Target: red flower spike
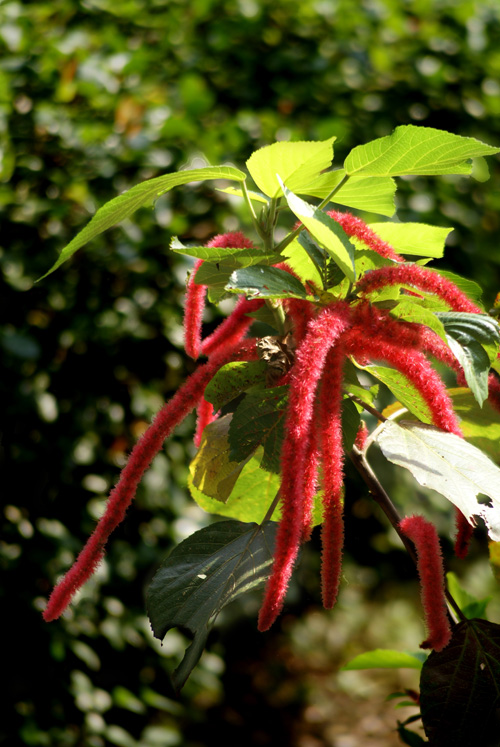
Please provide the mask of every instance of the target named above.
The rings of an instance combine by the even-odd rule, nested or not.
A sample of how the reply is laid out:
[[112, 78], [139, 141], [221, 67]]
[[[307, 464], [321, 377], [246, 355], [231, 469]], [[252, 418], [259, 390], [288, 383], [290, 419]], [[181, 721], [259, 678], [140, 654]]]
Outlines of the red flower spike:
[[455, 521], [457, 532], [454, 547], [454, 551], [457, 558], [464, 559], [467, 557], [473, 533], [475, 527], [471, 525], [466, 518], [458, 508], [455, 508]]
[[201, 343], [201, 352], [205, 355], [209, 356], [224, 346], [235, 344], [243, 338], [254, 320], [246, 315], [257, 310], [262, 307], [265, 301], [258, 299], [248, 300], [244, 297], [240, 297], [237, 302], [235, 307], [229, 316], [220, 323], [213, 333], [204, 339]]
[[305, 460], [303, 494], [303, 525], [302, 542], [309, 541], [312, 531], [312, 515], [314, 504], [314, 497], [317, 491], [318, 470], [320, 458], [320, 451], [318, 441], [318, 430], [312, 418], [309, 430], [306, 455]]
[[320, 425], [322, 437], [323, 495], [322, 548], [322, 594], [323, 604], [326, 609], [331, 609], [336, 602], [340, 581], [342, 556], [344, 537], [342, 493], [343, 477], [343, 457], [341, 415], [342, 393], [342, 371], [345, 358], [345, 350], [340, 346], [336, 346], [329, 351], [322, 381], [320, 405]]
[[303, 339], [306, 333], [308, 323], [313, 317], [312, 313], [313, 309], [310, 302], [299, 299], [289, 299], [285, 301], [287, 314], [291, 319], [293, 324], [293, 335], [297, 346], [302, 339]]
[[197, 414], [196, 429], [193, 441], [195, 446], [199, 448], [203, 432], [206, 426], [215, 420], [217, 416], [213, 413], [213, 405], [202, 398], [197, 407]]
[[438, 652], [445, 648], [450, 641], [451, 637], [450, 623], [447, 615], [443, 561], [438, 536], [434, 525], [419, 515], [403, 518], [399, 525], [402, 533], [412, 541], [415, 546], [417, 557], [417, 567], [421, 585], [421, 597], [425, 615], [428, 638], [421, 644], [421, 648], [432, 648]]
[[363, 221], [348, 212], [338, 212], [333, 210], [328, 212], [328, 215], [338, 223], [348, 236], [352, 236], [363, 242], [366, 246], [384, 257], [400, 262], [404, 261], [403, 257], [396, 253], [392, 246], [383, 240]]
[[[206, 296], [207, 286], [195, 283], [195, 275], [204, 260], [198, 259], [195, 263], [187, 283], [184, 322], [185, 348], [186, 353], [195, 360], [199, 357], [201, 350], [201, 337], [202, 319]], [[208, 242], [207, 247], [234, 248], [250, 248], [254, 246], [251, 240], [247, 239], [242, 232], [231, 232], [218, 235]], [[242, 338], [246, 330], [244, 330], [240, 338]], [[204, 351], [206, 355], [211, 354]]]
[[197, 271], [203, 262], [203, 259], [197, 259], [187, 282], [186, 296], [184, 316], [184, 345], [186, 353], [195, 360], [199, 357], [201, 345], [201, 336], [202, 318], [204, 309], [207, 286], [197, 284], [194, 279]]
[[365, 422], [361, 421], [360, 425], [357, 432], [354, 444], [358, 449], [359, 451], [363, 451], [365, 447], [369, 432]]
[[383, 326], [376, 336], [367, 336], [364, 328], [354, 327], [346, 336], [346, 352], [358, 359], [362, 357], [374, 360], [384, 360], [403, 374], [416, 388], [422, 396], [428, 406], [434, 425], [446, 431], [462, 436], [458, 421], [453, 409], [452, 403], [440, 378], [425, 357], [418, 350], [406, 348], [394, 341], [385, 339]]
[[285, 425], [285, 437], [282, 449], [282, 480], [281, 484], [282, 518], [277, 532], [274, 565], [266, 587], [263, 603], [259, 615], [258, 629], [263, 632], [272, 625], [282, 608], [286, 591], [303, 533], [304, 519], [304, 472], [307, 449], [307, 437], [312, 418], [316, 388], [323, 371], [328, 350], [350, 324], [350, 310], [347, 303], [338, 302], [325, 308], [309, 322], [307, 334], [297, 349], [294, 366], [291, 371], [287, 417]]
[[123, 519], [143, 475], [161, 448], [165, 439], [177, 425], [183, 421], [202, 397], [205, 387], [220, 367], [229, 361], [256, 358], [255, 343], [250, 341], [237, 347], [230, 348], [214, 356], [191, 375], [170, 401], [163, 406], [147, 430], [135, 445], [115, 487], [110, 494], [105, 512], [74, 564], [52, 592], [42, 617], [48, 622], [57, 619], [66, 608], [75, 594], [95, 571], [103, 557], [106, 543], [110, 535]]
[[359, 280], [356, 286], [357, 290], [363, 293], [369, 293], [388, 286], [400, 284], [410, 285], [422, 291], [434, 294], [441, 298], [453, 311], [475, 313], [483, 313], [481, 309], [468, 299], [466, 295], [460, 291], [456, 285], [436, 272], [416, 264], [405, 264], [385, 267], [369, 271]]

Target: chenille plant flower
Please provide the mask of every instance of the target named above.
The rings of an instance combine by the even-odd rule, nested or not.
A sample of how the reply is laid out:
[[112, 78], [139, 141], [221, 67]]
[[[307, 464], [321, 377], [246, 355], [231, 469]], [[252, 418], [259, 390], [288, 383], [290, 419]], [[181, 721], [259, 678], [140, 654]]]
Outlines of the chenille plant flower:
[[[389, 136], [351, 151], [341, 170], [329, 171], [333, 139], [322, 143], [277, 143], [254, 153], [246, 164], [259, 191], [248, 191], [244, 173], [226, 166], [192, 171], [192, 179], [219, 178], [234, 179], [251, 215], [255, 237], [252, 241], [239, 231], [217, 235], [204, 246], [184, 246], [175, 238], [171, 249], [195, 259], [187, 284], [184, 320], [185, 352], [194, 359], [206, 358], [169, 402], [165, 404], [132, 451], [93, 534], [71, 568], [54, 589], [43, 614], [46, 621], [57, 619], [102, 560], [110, 534], [124, 518], [144, 473], [173, 429], [193, 410], [197, 410], [195, 444], [199, 450], [190, 468], [192, 496], [232, 520], [212, 524], [181, 544], [163, 564], [150, 588], [148, 606], [154, 633], [161, 639], [171, 627], [182, 626], [203, 637], [221, 608], [245, 589], [266, 583], [257, 626], [266, 631], [280, 614], [300, 549], [316, 524], [321, 524], [321, 593], [324, 607], [333, 608], [339, 594], [344, 540], [344, 512], [349, 510], [349, 491], [344, 484], [344, 462], [349, 457], [417, 564], [429, 637], [423, 645], [439, 652], [448, 645], [461, 612], [445, 587], [442, 555], [433, 523], [420, 516], [401, 518], [366, 460], [369, 449], [376, 442], [388, 460], [411, 471], [420, 483], [442, 493], [454, 506], [457, 556], [465, 557], [477, 517], [482, 517], [493, 540], [500, 540], [500, 469], [466, 439], [479, 407], [500, 408], [500, 383], [497, 359], [500, 336], [497, 321], [482, 310], [474, 285], [411, 260], [436, 257], [448, 230], [389, 222], [370, 225], [346, 210], [327, 209], [331, 203], [391, 215], [395, 175], [467, 173], [467, 159], [499, 151], [476, 141], [425, 128], [402, 127]], [[108, 204], [64, 251], [58, 265], [81, 245], [151, 197], [188, 181], [188, 171], [142, 184]], [[202, 335], [204, 304], [238, 296], [232, 311], [209, 336]], [[392, 391], [398, 403], [382, 413], [377, 409], [372, 380]], [[293, 214], [292, 229], [276, 240], [275, 227], [287, 209]], [[456, 377], [457, 388], [448, 389], [441, 374]], [[468, 400], [468, 415], [456, 408], [457, 397]], [[319, 205], [304, 201], [298, 194], [319, 198]], [[273, 494], [264, 508], [262, 495]], [[490, 502], [475, 500], [482, 492]]]

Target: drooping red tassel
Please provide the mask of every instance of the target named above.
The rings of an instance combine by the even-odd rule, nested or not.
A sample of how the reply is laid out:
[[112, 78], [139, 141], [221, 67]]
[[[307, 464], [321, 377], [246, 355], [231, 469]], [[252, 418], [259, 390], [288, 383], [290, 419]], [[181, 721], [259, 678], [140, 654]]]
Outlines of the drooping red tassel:
[[340, 212], [332, 210], [327, 212], [329, 216], [338, 222], [348, 236], [352, 236], [363, 242], [366, 246], [384, 257], [400, 262], [404, 261], [403, 257], [396, 253], [393, 247], [389, 244], [381, 239], [364, 221], [348, 212]]
[[125, 517], [125, 513], [133, 499], [140, 481], [154, 458], [160, 450], [165, 439], [172, 431], [197, 405], [207, 384], [219, 368], [230, 360], [241, 360], [256, 356], [254, 342], [250, 341], [213, 356], [207, 363], [199, 367], [186, 381], [170, 401], [163, 406], [149, 427], [134, 447], [116, 485], [110, 493], [105, 512], [72, 567], [54, 589], [42, 616], [47, 622], [57, 619], [66, 608], [75, 594], [93, 574], [104, 556], [104, 549], [110, 535]]
[[444, 571], [442, 555], [438, 536], [434, 525], [419, 515], [413, 515], [402, 520], [399, 525], [402, 533], [412, 541], [415, 546], [417, 557], [417, 567], [421, 585], [421, 597], [425, 615], [428, 638], [421, 644], [421, 648], [432, 648], [438, 652], [445, 648], [451, 638], [451, 629], [446, 606]]
[[272, 572], [267, 584], [259, 616], [258, 630], [267, 631], [281, 611], [292, 570], [303, 534], [304, 520], [304, 472], [307, 449], [307, 436], [312, 418], [316, 388], [323, 371], [327, 354], [331, 346], [349, 326], [350, 309], [346, 302], [338, 302], [323, 309], [318, 316], [309, 322], [307, 334], [297, 349], [294, 364], [291, 371], [288, 408], [285, 429], [285, 437], [282, 448], [282, 479], [280, 491], [282, 504], [282, 518], [277, 532], [275, 556]]
[[457, 533], [455, 539], [454, 550], [455, 554], [458, 558], [463, 559], [467, 557], [473, 533], [475, 527], [469, 523], [467, 519], [458, 508], [455, 508], [455, 521]]

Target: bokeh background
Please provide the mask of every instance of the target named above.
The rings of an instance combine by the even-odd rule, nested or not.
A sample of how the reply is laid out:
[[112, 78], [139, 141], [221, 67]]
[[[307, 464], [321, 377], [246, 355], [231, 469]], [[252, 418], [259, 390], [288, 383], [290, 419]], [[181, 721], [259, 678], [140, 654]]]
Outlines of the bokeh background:
[[[100, 205], [137, 182], [190, 165], [233, 163], [241, 167], [254, 149], [279, 139], [323, 139], [336, 134], [336, 161], [340, 164], [350, 149], [408, 123], [432, 126], [500, 145], [500, 4], [493, 0], [121, 0], [1, 1], [0, 6], [0, 338], [1, 598], [6, 695], [1, 699], [0, 744], [75, 747], [197, 747], [225, 744], [306, 747], [386, 747], [398, 744], [394, 721], [413, 711], [398, 711], [384, 699], [391, 692], [418, 685], [417, 673], [337, 672], [352, 655], [376, 646], [416, 650], [424, 634], [413, 570], [353, 473], [349, 474], [346, 563], [338, 609], [326, 614], [320, 607], [317, 537], [304, 552], [284, 616], [269, 634], [256, 633], [257, 595], [232, 605], [220, 618], [203, 659], [178, 699], [170, 692], [169, 677], [187, 642], [179, 631], [169, 633], [162, 648], [152, 637], [144, 610], [144, 591], [159, 561], [174, 545], [210, 520], [191, 500], [186, 489], [187, 466], [192, 455], [192, 420], [177, 430], [147, 476], [127, 519], [114, 534], [105, 564], [64, 619], [46, 626], [39, 615], [54, 580], [68, 568], [94, 524], [131, 446], [159, 407], [195, 366], [183, 357], [181, 325], [184, 283], [188, 266], [167, 251], [171, 235], [204, 243], [215, 233], [249, 225], [241, 204], [204, 184], [178, 189], [97, 240], [39, 285], [32, 285]], [[434, 264], [473, 278], [484, 286], [487, 309], [500, 289], [500, 159], [491, 158], [491, 179], [483, 183], [459, 177], [399, 179], [398, 218], [455, 227], [444, 259]], [[474, 595], [493, 594], [489, 618], [500, 620], [484, 538], [478, 537], [468, 564], [453, 567]], [[449, 509], [380, 465], [382, 477], [403, 510], [421, 503], [449, 534]]]

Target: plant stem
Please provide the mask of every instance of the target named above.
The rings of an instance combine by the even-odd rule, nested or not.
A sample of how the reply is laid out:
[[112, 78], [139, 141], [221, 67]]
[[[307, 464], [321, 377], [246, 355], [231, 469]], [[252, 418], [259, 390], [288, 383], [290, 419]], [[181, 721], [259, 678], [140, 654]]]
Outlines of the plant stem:
[[[368, 488], [372, 498], [377, 503], [389, 520], [399, 537], [413, 562], [417, 565], [417, 558], [414, 547], [410, 540], [402, 533], [399, 527], [401, 521], [401, 517], [396, 508], [367, 461], [363, 453], [354, 445], [349, 453], [350, 459]], [[464, 621], [465, 617], [454, 599], [445, 584], [445, 592], [448, 602], [456, 614], [459, 620]]]
[[280, 490], [279, 488], [271, 504], [268, 509], [264, 518], [261, 523], [261, 525], [270, 520], [273, 515], [276, 508], [279, 502], [280, 496]]

